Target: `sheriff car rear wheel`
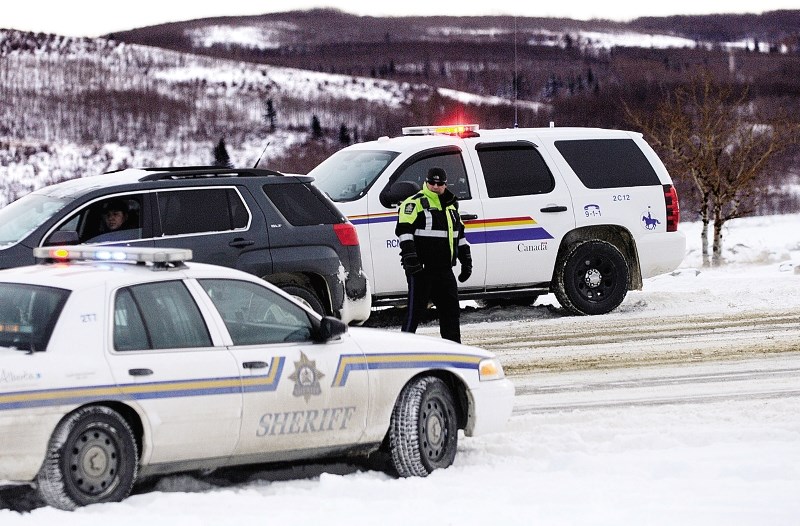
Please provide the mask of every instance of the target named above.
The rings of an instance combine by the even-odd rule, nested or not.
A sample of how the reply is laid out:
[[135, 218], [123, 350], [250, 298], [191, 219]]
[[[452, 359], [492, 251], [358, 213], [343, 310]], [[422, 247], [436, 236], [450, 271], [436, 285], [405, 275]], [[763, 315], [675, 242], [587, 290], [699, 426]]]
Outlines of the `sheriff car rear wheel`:
[[96, 503], [121, 501], [130, 493], [138, 471], [138, 451], [132, 430], [124, 418], [110, 408], [99, 406], [90, 406], [78, 410], [64, 418], [57, 427], [51, 438], [45, 460], [37, 478], [39, 495], [46, 504], [60, 509], [71, 510], [77, 507]]
[[406, 384], [399, 397], [391, 417], [389, 433], [389, 443], [392, 466], [401, 477], [426, 476], [434, 470], [448, 467], [453, 463], [457, 448], [457, 420], [454, 401], [451, 392], [443, 381], [434, 377], [423, 377]]

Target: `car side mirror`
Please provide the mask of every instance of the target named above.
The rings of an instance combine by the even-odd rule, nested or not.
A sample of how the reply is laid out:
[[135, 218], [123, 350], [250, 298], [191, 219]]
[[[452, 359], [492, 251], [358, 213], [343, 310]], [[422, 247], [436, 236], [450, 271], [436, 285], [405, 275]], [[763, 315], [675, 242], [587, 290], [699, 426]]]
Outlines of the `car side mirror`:
[[80, 243], [79, 237], [77, 231], [67, 230], [62, 231], [56, 231], [45, 241], [44, 246], [76, 245]]
[[384, 189], [381, 193], [379, 197], [381, 204], [388, 208], [397, 205], [420, 190], [420, 186], [416, 182], [410, 181], [402, 181], [392, 184], [388, 189]]
[[316, 340], [320, 342], [327, 342], [331, 340], [337, 339], [343, 334], [347, 332], [347, 325], [337, 318], [326, 316], [321, 319], [320, 324], [316, 332]]

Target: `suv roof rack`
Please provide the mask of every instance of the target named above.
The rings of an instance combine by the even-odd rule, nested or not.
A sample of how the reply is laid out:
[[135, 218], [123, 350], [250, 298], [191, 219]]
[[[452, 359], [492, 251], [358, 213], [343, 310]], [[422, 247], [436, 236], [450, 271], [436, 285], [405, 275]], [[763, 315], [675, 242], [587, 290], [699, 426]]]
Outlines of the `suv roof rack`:
[[244, 177], [283, 176], [282, 173], [266, 169], [242, 168], [199, 167], [198, 167], [144, 168], [145, 171], [159, 172], [147, 175], [139, 179], [140, 182], [173, 179], [195, 178], [218, 177]]

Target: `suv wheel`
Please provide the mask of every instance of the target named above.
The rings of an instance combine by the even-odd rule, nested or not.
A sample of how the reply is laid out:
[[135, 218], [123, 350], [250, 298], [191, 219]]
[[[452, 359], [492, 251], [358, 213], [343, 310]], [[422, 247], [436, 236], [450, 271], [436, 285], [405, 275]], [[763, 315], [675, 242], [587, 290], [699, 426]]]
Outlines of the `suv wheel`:
[[325, 316], [326, 314], [321, 301], [315, 292], [309, 288], [301, 285], [294, 284], [290, 285], [280, 285], [280, 288], [288, 294], [294, 297], [299, 302], [313, 310], [321, 316]]
[[556, 271], [554, 291], [559, 303], [572, 314], [584, 315], [606, 314], [616, 308], [623, 300], [627, 292], [629, 275], [629, 270], [625, 258], [616, 246], [604, 241], [592, 240], [581, 242], [571, 247], [564, 258], [559, 260]]

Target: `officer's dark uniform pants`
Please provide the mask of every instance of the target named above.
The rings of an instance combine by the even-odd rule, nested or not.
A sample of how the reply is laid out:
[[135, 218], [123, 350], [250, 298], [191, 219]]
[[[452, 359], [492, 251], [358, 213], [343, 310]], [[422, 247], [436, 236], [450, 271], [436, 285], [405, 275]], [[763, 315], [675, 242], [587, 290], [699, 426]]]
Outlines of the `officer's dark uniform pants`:
[[436, 307], [439, 319], [441, 337], [450, 340], [461, 343], [460, 332], [458, 293], [457, 283], [452, 268], [426, 268], [416, 274], [407, 275], [408, 289], [408, 317], [402, 328], [403, 332], [415, 332], [420, 320], [424, 318], [428, 303], [432, 301]]

